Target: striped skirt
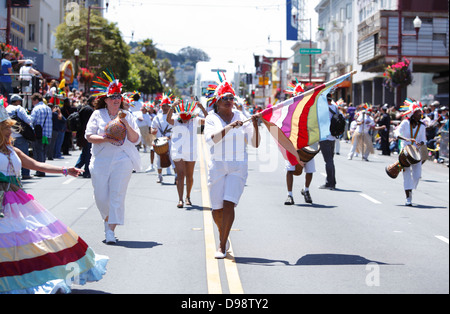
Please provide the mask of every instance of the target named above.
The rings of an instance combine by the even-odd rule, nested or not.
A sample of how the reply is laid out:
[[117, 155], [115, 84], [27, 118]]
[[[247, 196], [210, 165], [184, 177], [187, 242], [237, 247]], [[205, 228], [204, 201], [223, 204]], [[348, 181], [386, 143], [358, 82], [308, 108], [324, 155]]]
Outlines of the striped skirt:
[[69, 293], [73, 283], [82, 285], [88, 282], [101, 280], [106, 271], [106, 265], [109, 257], [96, 255], [90, 247], [72, 230], [57, 219], [31, 196], [22, 190], [5, 192], [3, 202], [4, 218], [0, 218], [0, 294], [7, 293], [54, 293], [58, 292]]

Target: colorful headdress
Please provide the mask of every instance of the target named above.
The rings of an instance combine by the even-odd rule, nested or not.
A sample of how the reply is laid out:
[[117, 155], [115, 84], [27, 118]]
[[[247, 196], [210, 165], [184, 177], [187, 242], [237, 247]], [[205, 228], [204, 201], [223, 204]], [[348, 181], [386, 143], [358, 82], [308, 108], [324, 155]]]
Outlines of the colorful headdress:
[[419, 110], [422, 112], [422, 108], [423, 106], [420, 102], [413, 100], [415, 99], [407, 98], [404, 102], [404, 106], [401, 106], [400, 109], [402, 111], [407, 110], [401, 115], [404, 116], [411, 117], [415, 112]]
[[151, 101], [143, 103], [142, 107], [146, 109], [148, 111], [149, 111], [155, 107], [154, 102]]
[[100, 78], [102, 77], [97, 76], [98, 81], [93, 81], [94, 85], [92, 90], [93, 96], [102, 97], [108, 97], [114, 94], [122, 94], [122, 85], [112, 72], [107, 68], [103, 73], [106, 79]]
[[220, 83], [217, 84], [219, 85], [209, 85], [208, 87], [208, 91], [214, 91], [214, 93], [211, 98], [207, 99], [211, 102], [210, 106], [217, 102], [219, 99], [228, 94], [230, 94], [234, 96], [236, 96], [236, 94], [233, 88], [231, 83], [227, 81], [224, 73], [219, 73], [221, 72], [217, 71]]
[[167, 105], [171, 106], [173, 102], [174, 97], [173, 96], [172, 94], [168, 95], [169, 94], [163, 94], [161, 97], [161, 101], [160, 106], [167, 104]]
[[288, 85], [288, 87], [286, 91], [285, 89], [285, 93], [289, 94], [293, 96], [296, 96], [304, 92], [304, 85], [300, 83], [299, 82], [296, 77], [296, 84], [293, 84], [291, 81]]
[[183, 100], [182, 102], [178, 103], [174, 108], [175, 113], [177, 113], [179, 118], [180, 119], [184, 122], [186, 122], [190, 120], [191, 119], [196, 117], [196, 115], [194, 112], [195, 108], [196, 110], [197, 102], [186, 102], [185, 104]]

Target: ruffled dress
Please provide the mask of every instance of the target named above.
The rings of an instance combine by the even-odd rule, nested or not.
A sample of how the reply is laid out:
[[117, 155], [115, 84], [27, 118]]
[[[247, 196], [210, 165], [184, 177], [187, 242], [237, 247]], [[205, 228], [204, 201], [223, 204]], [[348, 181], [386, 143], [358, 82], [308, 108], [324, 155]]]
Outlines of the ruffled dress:
[[7, 147], [11, 152], [10, 156], [0, 152], [0, 201], [2, 198], [2, 205], [0, 209], [0, 294], [37, 294], [70, 293], [72, 284], [82, 285], [86, 283], [100, 280], [106, 272], [106, 267], [109, 257], [97, 255], [77, 234], [48, 211], [30, 195], [23, 191], [14, 169], [21, 169], [21, 161], [11, 147]]

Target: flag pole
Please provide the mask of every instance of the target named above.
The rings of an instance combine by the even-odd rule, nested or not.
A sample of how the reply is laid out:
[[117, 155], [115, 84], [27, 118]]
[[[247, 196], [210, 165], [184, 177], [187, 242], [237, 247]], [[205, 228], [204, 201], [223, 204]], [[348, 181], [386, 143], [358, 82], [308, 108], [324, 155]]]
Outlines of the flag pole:
[[[354, 70], [334, 79], [326, 83], [320, 85], [312, 89], [310, 89], [292, 98], [293, 99], [300, 97], [304, 98], [304, 97], [308, 96], [313, 93], [316, 89], [323, 86], [324, 85], [335, 85], [332, 83], [340, 80], [344, 77], [346, 76], [350, 76], [357, 73], [357, 72], [358, 71]], [[257, 114], [253, 115], [254, 116], [259, 115], [259, 116], [263, 115], [266, 111], [274, 111], [284, 107], [285, 106], [289, 104], [290, 104], [290, 102], [284, 101], [272, 107], [268, 108]], [[243, 123], [246, 123], [252, 120], [251, 116], [249, 119], [243, 121]]]

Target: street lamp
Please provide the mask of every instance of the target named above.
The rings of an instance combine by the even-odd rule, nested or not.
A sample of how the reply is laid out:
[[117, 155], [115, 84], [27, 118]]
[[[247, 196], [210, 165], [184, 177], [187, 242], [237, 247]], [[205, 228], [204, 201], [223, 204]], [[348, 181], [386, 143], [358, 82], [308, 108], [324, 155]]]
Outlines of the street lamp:
[[417, 15], [413, 22], [414, 27], [416, 32], [416, 40], [418, 40], [419, 31], [422, 25], [422, 21], [421, 20]]
[[78, 48], [77, 47], [74, 51], [75, 61], [75, 77], [77, 77], [78, 73], [78, 64], [80, 52]]

